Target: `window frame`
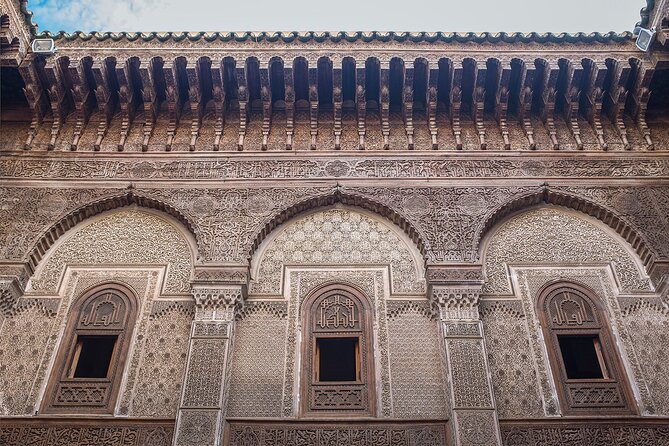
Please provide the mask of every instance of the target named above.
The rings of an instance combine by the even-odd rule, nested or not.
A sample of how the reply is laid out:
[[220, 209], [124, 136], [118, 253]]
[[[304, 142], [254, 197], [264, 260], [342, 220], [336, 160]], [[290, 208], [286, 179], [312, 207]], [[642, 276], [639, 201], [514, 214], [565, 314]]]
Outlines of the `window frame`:
[[[87, 290], [76, 299], [68, 311], [66, 327], [61, 340], [45, 391], [41, 409], [43, 414], [113, 414], [116, 403], [137, 316], [137, 301], [134, 293], [126, 286], [115, 283], [106, 283]], [[116, 336], [106, 376], [102, 378], [75, 377], [69, 375], [76, 370], [75, 357], [80, 338], [85, 337], [105, 336]], [[112, 327], [82, 327], [82, 319], [85, 315], [84, 311], [92, 305], [100, 304], [105, 296], [114, 295], [125, 307], [120, 321]], [[103, 392], [102, 400], [98, 402], [67, 402], [59, 401], [62, 389], [68, 387], [72, 389], [87, 388], [94, 392]]]
[[[301, 383], [300, 390], [301, 394], [300, 415], [304, 417], [330, 417], [345, 416], [346, 418], [360, 416], [365, 417], [376, 416], [376, 396], [374, 378], [373, 332], [371, 304], [363, 292], [352, 286], [339, 283], [329, 283], [311, 292], [302, 303], [302, 322], [303, 332], [301, 354], [302, 352]], [[317, 381], [319, 365], [317, 354], [318, 338], [357, 338], [356, 367], [356, 375], [360, 378], [355, 381]], [[319, 305], [323, 300], [336, 295], [351, 299], [356, 303], [359, 319], [358, 327], [327, 330], [315, 329]], [[314, 401], [316, 392], [329, 388], [338, 391], [355, 391], [360, 388], [363, 402], [359, 407], [327, 408], [317, 407]]]
[[[537, 310], [547, 352], [549, 363], [563, 415], [629, 415], [638, 413], [634, 396], [629, 385], [629, 381], [622, 363], [620, 353], [616, 347], [607, 314], [599, 297], [587, 287], [577, 283], [560, 281], [546, 285], [540, 290], [537, 302]], [[569, 379], [559, 338], [565, 336], [591, 337], [597, 340], [600, 348], [595, 347], [598, 362], [602, 372], [602, 378], [570, 378]], [[558, 296], [565, 293], [576, 296], [588, 305], [592, 319], [580, 324], [568, 324], [563, 326], [552, 318], [550, 306]], [[598, 388], [615, 389], [620, 399], [620, 404], [577, 403], [572, 397], [573, 392], [584, 392]]]

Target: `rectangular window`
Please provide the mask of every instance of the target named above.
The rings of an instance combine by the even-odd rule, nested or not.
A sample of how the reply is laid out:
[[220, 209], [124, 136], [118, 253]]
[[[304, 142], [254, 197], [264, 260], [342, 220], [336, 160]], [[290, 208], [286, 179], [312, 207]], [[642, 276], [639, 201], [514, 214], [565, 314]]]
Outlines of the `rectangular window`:
[[320, 338], [316, 339], [316, 362], [318, 363], [316, 381], [325, 382], [360, 381], [359, 341], [357, 337], [355, 338]]
[[604, 379], [608, 378], [602, 352], [600, 341], [598, 336], [577, 336], [564, 335], [558, 336], [558, 340], [565, 369], [568, 379]]
[[115, 345], [117, 340], [117, 336], [79, 336], [77, 342], [72, 362], [68, 375], [69, 378], [106, 378], [108, 374], [109, 369]]

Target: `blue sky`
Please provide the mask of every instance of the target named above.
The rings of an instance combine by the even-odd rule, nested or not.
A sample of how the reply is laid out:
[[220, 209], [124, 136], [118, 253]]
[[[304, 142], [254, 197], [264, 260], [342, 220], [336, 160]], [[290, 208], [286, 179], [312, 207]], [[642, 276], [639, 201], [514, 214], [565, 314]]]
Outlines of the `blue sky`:
[[639, 10], [646, 4], [644, 0], [382, 0], [176, 0], [29, 0], [28, 6], [35, 14], [34, 19], [40, 30], [59, 31], [216, 31], [291, 30], [368, 31], [372, 30], [419, 31], [484, 31], [591, 32], [622, 31], [631, 30], [639, 19]]

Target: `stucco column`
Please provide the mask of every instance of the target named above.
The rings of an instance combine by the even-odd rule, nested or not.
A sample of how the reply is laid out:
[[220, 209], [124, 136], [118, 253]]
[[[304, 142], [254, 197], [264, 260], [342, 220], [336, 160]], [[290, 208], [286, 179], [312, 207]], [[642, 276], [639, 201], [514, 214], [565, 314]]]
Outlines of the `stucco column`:
[[192, 291], [196, 304], [196, 314], [192, 325], [187, 365], [180, 407], [177, 416], [173, 445], [178, 446], [219, 446], [222, 437], [227, 375], [228, 375], [234, 330], [235, 315], [242, 302], [243, 286], [227, 284], [223, 285], [193, 285]]
[[488, 366], [482, 326], [479, 316], [478, 307], [482, 282], [478, 280], [457, 279], [463, 271], [456, 271], [442, 275], [442, 280], [431, 280], [431, 297], [439, 312], [447, 360], [453, 415], [453, 424], [456, 446], [501, 446], [501, 439]]

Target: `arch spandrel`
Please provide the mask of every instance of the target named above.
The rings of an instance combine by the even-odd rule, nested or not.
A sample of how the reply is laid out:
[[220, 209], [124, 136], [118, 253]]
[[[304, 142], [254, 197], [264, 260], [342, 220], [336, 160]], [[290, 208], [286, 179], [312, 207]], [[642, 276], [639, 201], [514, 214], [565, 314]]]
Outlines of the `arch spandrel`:
[[67, 265], [101, 266], [166, 265], [166, 272], [163, 288], [164, 294], [184, 294], [189, 292], [194, 260], [194, 240], [190, 240], [185, 229], [155, 212], [138, 208], [122, 208], [90, 219], [79, 224], [54, 244], [41, 261], [28, 285], [29, 291], [39, 293], [53, 293], [57, 291], [63, 273]]
[[507, 272], [507, 264], [563, 265], [612, 264], [622, 290], [627, 291], [651, 290], [651, 285], [640, 261], [624, 241], [602, 224], [576, 212], [552, 206], [546, 206], [525, 211], [504, 221], [487, 237], [482, 246], [485, 281], [482, 293], [492, 295], [512, 295], [510, 279]]
[[404, 233], [382, 218], [361, 210], [344, 207], [333, 207], [319, 210], [293, 219], [285, 223], [266, 239], [256, 252], [252, 261], [252, 270], [253, 280], [250, 286], [250, 295], [282, 295], [285, 267], [379, 266], [390, 267], [391, 293], [414, 295], [424, 294], [426, 290], [422, 257], [418, 249]]

